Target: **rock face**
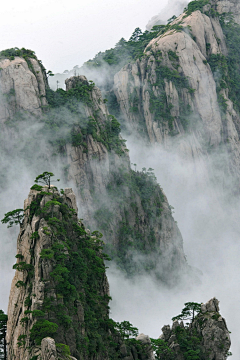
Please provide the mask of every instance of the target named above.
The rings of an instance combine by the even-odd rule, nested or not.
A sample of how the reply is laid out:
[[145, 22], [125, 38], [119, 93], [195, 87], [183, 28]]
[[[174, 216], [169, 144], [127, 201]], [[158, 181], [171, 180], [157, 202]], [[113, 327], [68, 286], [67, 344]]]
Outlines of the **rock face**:
[[240, 24], [240, 4], [239, 0], [225, 0], [221, 1], [215, 0], [211, 2], [216, 6], [216, 8], [217, 12], [221, 14], [224, 13], [232, 13], [236, 22], [239, 24]]
[[[13, 360], [36, 360], [99, 359], [103, 359], [150, 360], [154, 360], [153, 343], [147, 335], [141, 334], [135, 339], [125, 340], [123, 334], [116, 330], [114, 323], [109, 317], [109, 285], [106, 277], [100, 236], [98, 232], [91, 234], [77, 218], [77, 209], [75, 195], [69, 187], [60, 193], [55, 187], [40, 187], [35, 185], [24, 204], [25, 214], [24, 219], [20, 226], [17, 249], [17, 262], [14, 266], [16, 272], [13, 280], [9, 299], [7, 333], [8, 357]], [[188, 327], [181, 322], [175, 321], [172, 327], [166, 326], [162, 327], [161, 344], [157, 350], [163, 355], [165, 350], [177, 360], [182, 360], [186, 351], [191, 351], [191, 355], [196, 354], [201, 354], [203, 360], [225, 360], [231, 343], [226, 323], [219, 313], [218, 300], [214, 298], [201, 306], [201, 310]]]
[[[148, 269], [156, 273], [163, 280], [167, 278], [170, 271], [173, 276], [171, 269], [175, 268], [179, 269], [180, 273], [189, 271], [183, 251], [182, 237], [172, 216], [170, 207], [165, 195], [157, 184], [151, 171], [136, 172], [130, 169], [130, 163], [127, 150], [123, 143], [118, 148], [109, 146], [109, 142], [101, 138], [103, 131], [108, 131], [109, 118], [113, 126], [117, 126], [114, 118], [109, 115], [108, 110], [98, 88], [94, 87], [90, 93], [90, 103], [84, 105], [84, 110], [87, 117], [96, 120], [98, 136], [87, 134], [86, 141], [87, 147], [67, 144], [66, 148], [68, 165], [68, 180], [74, 182], [78, 191], [78, 202], [84, 211], [81, 215], [88, 225], [94, 226], [103, 233], [109, 251], [112, 258], [122, 258], [119, 264], [129, 275]], [[80, 84], [88, 84], [87, 79], [82, 76], [66, 79], [67, 92]], [[141, 265], [136, 259], [138, 255], [142, 256]], [[81, 134], [81, 126], [75, 130]], [[149, 252], [149, 257], [143, 253]], [[115, 137], [115, 142], [120, 141]]]
[[[66, 92], [60, 90], [55, 93], [48, 88], [44, 89], [45, 79], [44, 71], [40, 71], [38, 61], [29, 57], [28, 62], [23, 59], [17, 57], [13, 60], [5, 59], [6, 67], [4, 74], [6, 84], [19, 84], [14, 91], [16, 95], [16, 110], [10, 103], [6, 103], [6, 112], [12, 119], [15, 114], [27, 114], [30, 118], [25, 122], [15, 121], [14, 126], [21, 124], [16, 129], [7, 121], [2, 126], [5, 135], [1, 144], [1, 152], [7, 158], [14, 160], [19, 168], [14, 170], [20, 173], [22, 157], [25, 157], [25, 166], [30, 168], [36, 174], [46, 170], [46, 166], [54, 170], [57, 156], [63, 175], [58, 177], [65, 177], [66, 183], [71, 183], [76, 190], [77, 200], [80, 210], [80, 216], [92, 230], [97, 229], [103, 233], [106, 244], [106, 250], [112, 258], [118, 260], [118, 265], [130, 276], [144, 271], [153, 272], [161, 280], [175, 282], [177, 277], [189, 271], [183, 249], [183, 240], [173, 216], [165, 194], [157, 183], [151, 170], [145, 170], [138, 172], [131, 169], [128, 151], [120, 134], [121, 128], [117, 120], [109, 114], [105, 101], [102, 97], [100, 90], [83, 76], [72, 77], [66, 80]], [[45, 96], [46, 92], [49, 106], [42, 112], [41, 106], [46, 103]], [[3, 167], [2, 174], [8, 174], [7, 169]], [[12, 88], [6, 85], [5, 94]], [[5, 178], [2, 183], [7, 184], [9, 179]], [[35, 143], [42, 144], [36, 149]], [[31, 71], [27, 68], [31, 62]], [[59, 166], [55, 172], [59, 173]], [[26, 125], [27, 131], [22, 124]], [[24, 99], [23, 94], [27, 95]]]
[[20, 57], [15, 57], [15, 60], [5, 59], [0, 59], [0, 101], [0, 123], [3, 123], [7, 120], [9, 120], [20, 111], [25, 111], [35, 115], [40, 116], [42, 112], [42, 106], [47, 106], [45, 86], [46, 82], [46, 76], [40, 63], [34, 58], [28, 58], [28, 61]]
[[67, 360], [71, 359], [73, 360], [77, 360], [77, 359], [69, 355], [66, 355], [62, 354], [62, 351], [57, 349], [54, 339], [50, 338], [51, 337], [47, 337], [41, 340], [41, 359], [44, 360], [59, 360], [59, 359], [63, 360]]
[[[116, 323], [109, 317], [109, 285], [105, 274], [104, 255], [102, 251], [102, 242], [98, 231], [91, 234], [77, 217], [77, 209], [75, 195], [70, 188], [61, 191], [61, 195], [54, 186], [49, 186], [40, 187], [35, 185], [31, 190], [24, 205], [25, 213], [24, 219], [20, 226], [17, 249], [17, 262], [14, 266], [16, 272], [12, 282], [8, 310], [7, 338], [8, 348], [8, 358], [14, 360], [64, 360], [117, 359], [122, 358], [126, 360], [153, 360], [153, 354], [149, 337], [141, 334], [136, 340], [127, 341], [123, 331], [120, 333]], [[130, 329], [126, 329], [127, 335]]]
[[[87, 348], [83, 349], [87, 337], [95, 337], [91, 331], [91, 326], [99, 327], [98, 332], [101, 333], [100, 323], [108, 320], [109, 288], [99, 242], [96, 236], [92, 237], [77, 218], [76, 198], [71, 189], [66, 189], [62, 195], [53, 187], [49, 189], [43, 186], [42, 191], [31, 190], [28, 198], [25, 202], [25, 215], [18, 239], [16, 272], [13, 280], [9, 299], [7, 337], [9, 358], [27, 360], [42, 354], [43, 359], [56, 359], [56, 347], [53, 340], [42, 339], [48, 336], [53, 337], [57, 344], [57, 351], [67, 356], [70, 346], [70, 352], [77, 357], [86, 356]], [[89, 265], [94, 259], [95, 267]]]
[[[217, 70], [209, 65], [213, 59], [222, 58], [228, 54], [225, 38], [218, 17], [209, 13], [235, 7], [233, 13], [238, 17], [239, 2], [221, 1], [223, 2], [211, 2], [202, 9], [192, 12], [189, 16], [185, 13], [181, 15], [170, 24], [167, 29], [149, 43], [142, 58], [131, 64], [126, 65], [122, 70], [115, 75], [115, 93], [126, 123], [142, 138], [145, 133], [151, 144], [160, 144], [167, 149], [173, 149], [185, 159], [201, 163], [210, 178], [215, 171], [221, 178], [220, 183], [224, 185], [232, 181], [235, 191], [239, 191], [237, 179], [239, 179], [240, 151], [239, 131], [240, 117], [228, 95], [227, 86], [219, 85], [217, 77]], [[225, 155], [221, 169], [217, 169], [216, 161], [211, 161], [211, 155], [217, 152]], [[221, 105], [221, 101], [225, 102], [224, 109]]]
[[[192, 344], [191, 355], [196, 355], [201, 356], [201, 359], [206, 360], [225, 360], [228, 356], [231, 343], [228, 329], [225, 320], [219, 313], [219, 302], [215, 297], [204, 304], [202, 304], [201, 311], [190, 324], [188, 328], [184, 326], [183, 322], [179, 323], [177, 320], [173, 322], [172, 329], [169, 325], [162, 328], [163, 333], [159, 338], [166, 343], [175, 360], [181, 360], [186, 358], [182, 355], [191, 347], [185, 348], [183, 340], [187, 341]], [[191, 341], [191, 337], [195, 338], [195, 344]]]
[[[68, 180], [74, 182], [78, 190], [78, 200], [84, 212], [82, 216], [87, 223], [92, 216], [92, 207], [94, 207], [94, 199], [92, 195], [93, 191], [106, 197], [106, 186], [110, 181], [113, 173], [120, 168], [130, 169], [129, 157], [123, 142], [120, 145], [118, 153], [115, 151], [110, 151], [107, 141], [100, 136], [98, 137], [88, 132], [86, 136], [84, 144], [75, 146], [71, 143], [66, 144], [66, 151], [68, 171]], [[98, 133], [103, 132], [107, 132], [106, 125], [111, 119], [106, 105], [99, 89], [95, 85], [89, 92], [90, 99], [89, 103], [83, 105], [83, 112], [86, 119], [94, 119], [96, 128]], [[72, 77], [66, 80], [66, 87], [67, 91], [78, 86], [90, 86], [85, 76], [78, 76]], [[76, 134], [82, 134], [81, 124], [75, 127]]]

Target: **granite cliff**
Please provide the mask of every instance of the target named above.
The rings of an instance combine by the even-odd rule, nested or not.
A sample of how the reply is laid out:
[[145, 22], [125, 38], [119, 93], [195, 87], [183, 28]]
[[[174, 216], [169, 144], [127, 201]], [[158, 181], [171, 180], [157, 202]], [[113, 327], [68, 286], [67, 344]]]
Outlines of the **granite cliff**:
[[[100, 337], [104, 327], [103, 323], [108, 317], [109, 286], [105, 273], [104, 256], [101, 251], [101, 242], [95, 234], [91, 236], [90, 231], [85, 229], [77, 217], [76, 199], [71, 189], [67, 189], [61, 194], [53, 187], [38, 187], [38, 190], [31, 190], [24, 206], [25, 213], [23, 222], [21, 223], [17, 246], [17, 261], [14, 267], [16, 271], [12, 284], [9, 301], [7, 335], [8, 349], [8, 357], [12, 359], [37, 359], [41, 354], [41, 340], [48, 336], [54, 337], [59, 353], [65, 352], [67, 357], [69, 349], [63, 344], [68, 344], [73, 355], [84, 357], [101, 343], [97, 340], [92, 328], [96, 327]], [[53, 347], [49, 341], [42, 342], [42, 348]], [[106, 331], [103, 336], [107, 337]]]
[[128, 321], [117, 323], [109, 317], [109, 287], [105, 272], [104, 259], [108, 258], [103, 252], [101, 234], [97, 231], [91, 233], [78, 218], [77, 213], [76, 199], [72, 189], [68, 188], [59, 192], [56, 187], [34, 185], [24, 203], [24, 219], [19, 221], [20, 230], [17, 242], [16, 264], [12, 267], [17, 270], [13, 279], [9, 298], [7, 332], [8, 359], [38, 360], [98, 359], [155, 360], [154, 350], [157, 358], [169, 360], [174, 359], [185, 360], [186, 356], [201, 355], [203, 360], [225, 360], [230, 346], [230, 338], [226, 323], [219, 313], [218, 300], [214, 299], [202, 305], [197, 314], [188, 326], [175, 320], [172, 327], [163, 326], [163, 333], [157, 341], [143, 334], [136, 336], [138, 332]]
[[16, 49], [15, 56], [11, 55], [3, 51], [0, 54], [0, 100], [1, 98], [0, 107], [0, 123], [3, 123], [13, 118], [15, 114], [21, 111], [26, 111], [37, 116], [39, 116], [42, 112], [42, 107], [47, 106], [46, 95], [46, 91], [47, 77], [42, 64], [36, 57], [32, 51], [26, 50], [25, 49], [21, 51]]
[[24, 204], [24, 218], [20, 223], [20, 231], [17, 243], [17, 262], [13, 267], [16, 271], [12, 284], [9, 298], [7, 332], [8, 358], [14, 360], [43, 360], [92, 359], [116, 359], [120, 358], [132, 359], [131, 350], [134, 354], [134, 359], [142, 359], [141, 354], [144, 350], [145, 360], [153, 358], [151, 348], [143, 350], [140, 340], [138, 347], [130, 346], [124, 340], [125, 331], [123, 327], [109, 318], [109, 302], [110, 298], [108, 281], [105, 272], [104, 259], [109, 258], [103, 252], [101, 236], [99, 232], [91, 233], [77, 217], [76, 199], [72, 189], [68, 188], [59, 192], [56, 187], [34, 185], [30, 191], [29, 195]]
[[[229, 187], [233, 193], [239, 192], [239, 170], [240, 152], [239, 129], [240, 120], [237, 96], [238, 91], [235, 85], [237, 81], [239, 61], [234, 46], [238, 40], [234, 37], [239, 33], [239, 25], [233, 21], [239, 22], [239, 2], [223, 1], [194, 1], [189, 3], [184, 13], [167, 25], [159, 26], [159, 35], [149, 42], [142, 56], [134, 62], [129, 63], [114, 76], [115, 92], [125, 123], [143, 138], [143, 134], [152, 145], [160, 145], [179, 154], [184, 158], [194, 162], [204, 168], [208, 177], [213, 179], [224, 188]], [[216, 161], [215, 154], [221, 157], [221, 161]]]
[[[152, 169], [137, 171], [131, 169], [128, 151], [120, 134], [121, 128], [116, 118], [108, 113], [108, 109], [99, 89], [83, 76], [72, 77], [66, 80], [66, 90], [60, 89], [54, 92], [47, 85], [45, 70], [39, 64], [35, 58], [11, 58], [3, 60], [5, 65], [4, 76], [11, 75], [8, 81], [10, 88], [2, 87], [2, 91], [5, 95], [11, 93], [11, 102], [4, 103], [6, 114], [11, 114], [2, 123], [2, 139], [1, 143], [3, 162], [2, 179], [1, 184], [3, 188], [9, 183], [12, 172], [18, 171], [20, 175], [23, 167], [36, 174], [49, 168], [59, 170], [65, 179], [65, 183], [71, 183], [76, 190], [77, 199], [84, 222], [93, 230], [98, 229], [103, 233], [106, 244], [106, 250], [124, 272], [130, 276], [144, 271], [153, 272], [161, 281], [173, 283], [184, 274], [191, 272], [184, 254], [182, 237], [176, 223], [173, 218], [171, 208], [163, 191], [156, 181]], [[23, 99], [19, 94], [32, 94]], [[9, 164], [16, 164], [17, 168], [13, 170]], [[24, 65], [14, 68], [19, 63]], [[34, 63], [35, 68], [28, 65]]]

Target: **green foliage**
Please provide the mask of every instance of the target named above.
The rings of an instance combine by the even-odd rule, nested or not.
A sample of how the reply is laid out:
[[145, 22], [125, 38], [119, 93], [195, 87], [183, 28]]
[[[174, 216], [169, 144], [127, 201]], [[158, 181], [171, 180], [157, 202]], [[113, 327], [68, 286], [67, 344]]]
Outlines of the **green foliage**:
[[30, 307], [32, 305], [32, 301], [30, 295], [28, 295], [25, 299], [24, 304], [26, 307]]
[[0, 221], [4, 224], [7, 224], [8, 222], [8, 228], [12, 227], [15, 223], [15, 225], [19, 224], [21, 227], [22, 222], [24, 218], [24, 210], [22, 209], [18, 209], [11, 211], [5, 214], [4, 218]]
[[2, 359], [6, 360], [7, 358], [6, 340], [7, 323], [8, 317], [4, 312], [3, 310], [0, 310], [0, 359]]
[[35, 310], [31, 311], [33, 317], [44, 317], [45, 315], [45, 313], [43, 311], [39, 310]]
[[31, 190], [42, 191], [43, 186], [37, 185], [39, 184], [34, 184], [31, 188]]
[[226, 13], [219, 16], [220, 21], [223, 31], [228, 49], [228, 53], [224, 63], [222, 64], [226, 73], [221, 72], [221, 80], [224, 80], [225, 84], [220, 82], [220, 87], [224, 87], [227, 86], [229, 90], [229, 98], [233, 101], [234, 107], [240, 113], [240, 104], [239, 100], [240, 94], [240, 41], [240, 25], [234, 22], [233, 14]]
[[[32, 215], [37, 214], [45, 219], [47, 223], [46, 229], [51, 235], [52, 247], [41, 251], [40, 258], [46, 262], [51, 261], [52, 271], [45, 287], [44, 301], [41, 310], [26, 310], [25, 315], [31, 314], [37, 318], [37, 322], [32, 326], [30, 340], [37, 345], [39, 345], [43, 337], [48, 336], [55, 337], [57, 330], [73, 328], [76, 334], [78, 353], [95, 354], [100, 351], [106, 351], [109, 341], [109, 337], [107, 321], [108, 315], [108, 305], [109, 297], [101, 294], [100, 290], [105, 276], [104, 254], [102, 254], [102, 234], [97, 231], [92, 233], [93, 238], [87, 234], [83, 226], [78, 224], [75, 214], [75, 211], [63, 203], [63, 199], [57, 192], [51, 193], [52, 199], [46, 203], [44, 207], [40, 208], [40, 203], [43, 197], [49, 193], [40, 192], [36, 198], [36, 202], [30, 210]], [[81, 331], [79, 327], [75, 328], [75, 323], [73, 319], [78, 310], [77, 305], [80, 302], [84, 310], [84, 317], [85, 337], [83, 338]], [[61, 221], [57, 218], [51, 216], [51, 207], [58, 205], [58, 210], [61, 214]], [[28, 290], [29, 294], [25, 301], [25, 306], [29, 308], [32, 299], [31, 286]], [[52, 296], [48, 296], [48, 291], [52, 291], [52, 287], [56, 291], [58, 302]], [[19, 265], [21, 269], [26, 266], [23, 262]], [[63, 352], [68, 349], [63, 346]]]
[[[46, 171], [44, 172], [36, 177], [35, 182], [36, 183], [38, 184], [41, 183], [48, 186], [49, 190], [50, 189], [51, 183], [52, 182], [54, 181], [50, 178], [54, 176], [54, 174], [50, 172], [46, 172]], [[60, 181], [60, 179], [55, 180], [58, 181]]]
[[[87, 152], [88, 148], [87, 146], [89, 135], [91, 135], [95, 141], [103, 143], [109, 151], [113, 150], [120, 155], [124, 153], [122, 148], [124, 145], [124, 141], [119, 136], [120, 130], [120, 125], [115, 117], [111, 115], [103, 122], [99, 117], [97, 109], [93, 111], [94, 115], [87, 118], [81, 104], [86, 104], [90, 107], [93, 107], [92, 91], [95, 85], [92, 81], [75, 84], [76, 87], [71, 89], [66, 92], [60, 88], [55, 92], [49, 89], [47, 97], [50, 107], [59, 109], [59, 107], [64, 106], [64, 111], [68, 110], [75, 121], [70, 124], [66, 123], [65, 118], [61, 119], [61, 115], [59, 118], [59, 113], [52, 113], [46, 117], [46, 131], [48, 127], [53, 134], [53, 138], [57, 138], [52, 144], [63, 151], [66, 144], [70, 142], [75, 147], [81, 146], [83, 148], [83, 152]], [[60, 134], [65, 133], [64, 137], [57, 137], [57, 130]]]
[[54, 251], [51, 249], [43, 249], [40, 254], [40, 258], [45, 259], [52, 259], [54, 256]]
[[166, 23], [170, 23], [176, 19], [177, 17], [178, 16], [174, 15], [166, 21], [168, 22]]
[[[211, 54], [208, 60], [208, 62], [214, 75], [217, 77], [222, 76], [220, 77], [224, 77], [228, 69], [226, 57], [224, 55], [220, 54]], [[214, 74], [217, 72], [218, 72], [216, 75]]]
[[[118, 228], [118, 237], [119, 241], [117, 246], [105, 245], [105, 251], [128, 276], [141, 272], [144, 268], [147, 271], [154, 271], [158, 257], [159, 262], [160, 255], [156, 245], [156, 238], [154, 229], [152, 224], [158, 221], [162, 211], [162, 204], [165, 200], [161, 189], [157, 183], [155, 176], [151, 169], [145, 170], [144, 168], [142, 172], [130, 171], [120, 167], [117, 172], [113, 174], [112, 179], [107, 186], [108, 196], [111, 200], [118, 198], [118, 203], [122, 210], [122, 221], [117, 224]], [[111, 233], [110, 229], [115, 226], [113, 214], [115, 209], [101, 206], [99, 210], [95, 213], [95, 218], [99, 229], [105, 231], [108, 227], [108, 233]], [[134, 252], [144, 255], [144, 260], [140, 263], [134, 259]], [[141, 215], [144, 211], [144, 231], [141, 222]], [[135, 227], [131, 225], [129, 219], [135, 222]]]
[[29, 318], [28, 317], [23, 317], [20, 321], [20, 323], [23, 327], [29, 320]]
[[114, 217], [114, 215], [107, 207], [103, 206], [101, 206], [101, 208], [95, 211], [94, 215], [94, 219], [96, 220], [98, 224], [101, 224], [101, 229], [106, 231], [109, 229], [110, 225], [111, 222]]
[[17, 343], [18, 347], [23, 347], [26, 343], [26, 341], [25, 341], [27, 337], [27, 335], [23, 335], [25, 334], [18, 336], [18, 342]]
[[118, 322], [116, 322], [114, 328], [115, 326], [115, 329], [121, 336], [123, 340], [128, 339], [131, 337], [135, 337], [134, 338], [138, 336], [138, 329], [132, 325], [129, 321], [124, 321], [120, 323]]
[[25, 284], [24, 282], [19, 280], [20, 281], [16, 281], [18, 282], [14, 285], [18, 288], [23, 286], [24, 288], [26, 286], [26, 282]]
[[155, 353], [155, 357], [156, 359], [165, 360], [175, 360], [176, 358], [176, 357], [173, 351], [164, 340], [160, 339], [152, 339], [151, 337], [151, 342], [152, 348]]
[[217, 320], [219, 320], [217, 319], [221, 316], [219, 315], [221, 314], [217, 313], [213, 315], [212, 318], [212, 319]]
[[[31, 58], [36, 59], [43, 73], [45, 72], [45, 69], [42, 64], [41, 60], [38, 60], [35, 54], [35, 52], [29, 49], [22, 48], [20, 49], [16, 47], [15, 48], [5, 49], [7, 50], [2, 50], [0, 53], [0, 58], [7, 58], [14, 61], [15, 57], [20, 57], [24, 59], [27, 63], [29, 70], [36, 75], [37, 75], [30, 60]], [[51, 71], [47, 73], [51, 76], [53, 75], [50, 75]]]
[[33, 239], [38, 239], [39, 237], [38, 231], [34, 231], [36, 232], [33, 232], [30, 238]]
[[[157, 61], [157, 66], [156, 70], [157, 78], [157, 82], [154, 84], [149, 84], [150, 106], [150, 110], [154, 115], [155, 121], [158, 121], [159, 124], [163, 123], [167, 123], [170, 131], [173, 131], [174, 118], [171, 114], [171, 110], [173, 106], [168, 100], [165, 91], [165, 87], [164, 78], [168, 81], [172, 81], [178, 90], [185, 88], [191, 93], [194, 93], [194, 89], [190, 88], [187, 78], [179, 74], [177, 70], [173, 70], [165, 66], [162, 66], [160, 61]], [[187, 130], [189, 123], [188, 121], [190, 113], [190, 108], [181, 103], [180, 110], [180, 119], [182, 120], [182, 124], [185, 130]], [[158, 86], [160, 94], [157, 97], [152, 89], [153, 86]], [[171, 54], [170, 57], [175, 60], [179, 58]]]
[[189, 84], [187, 78], [179, 73], [177, 70], [171, 70], [169, 67], [160, 65], [156, 70], [158, 77], [159, 81], [161, 81], [161, 79], [167, 79], [168, 81], [172, 81], [177, 88], [189, 88]]
[[202, 11], [204, 6], [208, 4], [209, 4], [209, 0], [195, 0], [193, 1], [192, 1], [188, 4], [186, 10], [185, 8], [186, 12], [187, 16], [188, 16], [193, 12], [198, 10]]
[[21, 261], [13, 265], [13, 269], [15, 269], [19, 271], [29, 271], [33, 269], [34, 268], [32, 264], [26, 264], [26, 262]]
[[56, 347], [57, 349], [62, 355], [67, 357], [71, 355], [70, 352], [69, 346], [68, 346], [65, 344], [60, 343], [56, 343]]
[[201, 304], [193, 302], [189, 302], [184, 304], [185, 306], [182, 310], [181, 314], [172, 318], [173, 321], [178, 320], [189, 320], [193, 321], [195, 317], [201, 310]]
[[30, 340], [35, 342], [34, 343], [37, 345], [41, 345], [41, 340], [46, 337], [48, 336], [53, 337], [56, 332], [57, 332], [58, 326], [57, 324], [49, 321], [48, 320], [40, 319], [34, 324], [30, 330]]
[[[202, 336], [200, 331], [199, 333], [195, 327], [182, 326], [178, 326], [173, 330], [173, 334], [176, 338], [173, 343], [178, 344], [177, 354], [182, 356], [183, 360], [201, 360], [206, 358], [203, 352], [202, 341]], [[168, 341], [160, 339], [151, 339], [152, 348], [155, 353], [156, 359], [163, 360], [174, 360], [176, 357], [176, 351], [168, 346]], [[187, 302], [185, 306], [180, 315], [173, 318], [172, 320], [184, 320], [189, 319], [194, 320], [196, 314], [200, 313], [201, 305], [193, 302]]]
[[106, 63], [110, 66], [110, 71], [115, 73], [120, 70], [121, 67], [132, 60], [135, 60], [144, 56], [144, 50], [147, 45], [153, 38], [157, 37], [160, 32], [166, 26], [162, 25], [153, 27], [151, 31], [145, 31], [143, 34], [140, 28], [136, 28], [128, 41], [122, 38], [115, 46], [114, 48], [98, 53], [93, 59], [88, 61], [84, 65], [89, 68], [99, 68]]
[[179, 56], [176, 54], [177, 53], [171, 50], [168, 51], [168, 56], [170, 61], [179, 61]]
[[187, 328], [177, 327], [175, 331], [176, 338], [182, 352], [185, 360], [199, 360], [203, 359], [203, 354], [201, 344], [202, 336], [198, 334], [196, 328], [191, 331]]
[[91, 93], [95, 85], [92, 81], [87, 82], [89, 81], [84, 82], [80, 81], [75, 85], [76, 86], [66, 91], [60, 88], [56, 91], [50, 90], [52, 89], [47, 89], [46, 95], [49, 105], [54, 108], [55, 107], [64, 106], [71, 110], [72, 110], [74, 107], [76, 112], [77, 110], [76, 100], [91, 106], [92, 99], [91, 97]]
[[7, 58], [11, 60], [14, 60], [15, 57], [20, 57], [25, 58], [25, 57], [37, 59], [37, 58], [34, 51], [28, 49], [22, 48], [20, 49], [16, 47], [15, 48], [5, 49], [7, 50], [2, 50], [0, 53], [0, 57], [3, 58]]

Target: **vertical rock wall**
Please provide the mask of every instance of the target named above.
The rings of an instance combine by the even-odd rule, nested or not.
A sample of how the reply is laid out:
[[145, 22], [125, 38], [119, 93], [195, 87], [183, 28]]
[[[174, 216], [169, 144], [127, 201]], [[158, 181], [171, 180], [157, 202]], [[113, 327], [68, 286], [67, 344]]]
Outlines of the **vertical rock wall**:
[[29, 58], [29, 65], [26, 60], [20, 57], [15, 57], [15, 60], [4, 59], [0, 61], [0, 123], [4, 123], [5, 121], [9, 120], [20, 111], [24, 111], [29, 112], [29, 114], [40, 116], [42, 112], [42, 106], [47, 105], [46, 98], [45, 84], [46, 82], [46, 76], [39, 64], [37, 60], [33, 58]]
[[[151, 144], [160, 145], [181, 155], [183, 159], [188, 159], [203, 167], [210, 178], [216, 173], [221, 177], [220, 183], [229, 187], [238, 192], [239, 188], [240, 149], [239, 130], [240, 118], [228, 96], [228, 90], [223, 88], [218, 92], [219, 85], [216, 74], [207, 62], [214, 56], [218, 58], [226, 56], [228, 52], [224, 35], [217, 16], [206, 15], [211, 10], [221, 12], [219, 7], [231, 2], [218, 2], [218, 5], [211, 1], [202, 12], [198, 10], [189, 15], [183, 14], [173, 21], [167, 31], [151, 41], [146, 48], [143, 57], [132, 64], [127, 65], [115, 75], [115, 91], [125, 122], [133, 129], [133, 133], [143, 139], [142, 133], [147, 134], [148, 140]], [[217, 161], [213, 155], [219, 153], [224, 158], [222, 168], [218, 168]], [[226, 105], [225, 112], [220, 105], [220, 97]], [[235, 15], [239, 5], [238, 1], [236, 6], [234, 10]]]
[[[29, 196], [24, 205], [25, 215], [18, 238], [16, 272], [13, 279], [9, 298], [7, 336], [9, 358], [13, 360], [23, 359], [28, 360], [35, 356], [41, 355], [41, 339], [47, 336], [52, 336], [61, 349], [68, 345], [72, 354], [78, 357], [88, 355], [86, 339], [94, 337], [91, 328], [92, 321], [101, 334], [101, 324], [108, 319], [109, 288], [99, 244], [95, 235], [91, 238], [89, 230], [85, 231], [84, 227], [77, 217], [76, 199], [71, 189], [66, 189], [62, 195], [53, 187], [49, 189], [43, 186], [42, 191], [31, 190]], [[74, 265], [74, 261], [78, 256], [78, 261]], [[91, 318], [94, 313], [95, 319]]]

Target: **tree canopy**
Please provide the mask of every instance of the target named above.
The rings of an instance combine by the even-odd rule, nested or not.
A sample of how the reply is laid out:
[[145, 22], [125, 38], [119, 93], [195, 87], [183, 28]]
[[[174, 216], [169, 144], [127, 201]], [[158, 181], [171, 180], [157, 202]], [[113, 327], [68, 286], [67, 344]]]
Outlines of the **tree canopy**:
[[[40, 184], [38, 183], [45, 185], [47, 185], [50, 190], [51, 182], [55, 181], [50, 178], [54, 176], [55, 175], [51, 172], [43, 172], [43, 173], [37, 176], [35, 180], [35, 183]], [[60, 179], [56, 179], [58, 180], [54, 180], [56, 181], [60, 181]]]
[[15, 223], [16, 226], [17, 224], [21, 225], [24, 217], [24, 210], [22, 209], [16, 209], [11, 211], [10, 211], [6, 213], [4, 217], [1, 221], [3, 224], [7, 224], [8, 222], [8, 228], [12, 227]]
[[201, 304], [193, 302], [188, 302], [184, 304], [185, 306], [182, 310], [181, 314], [178, 315], [172, 318], [173, 321], [178, 320], [189, 320], [193, 321], [195, 317], [201, 310]]

